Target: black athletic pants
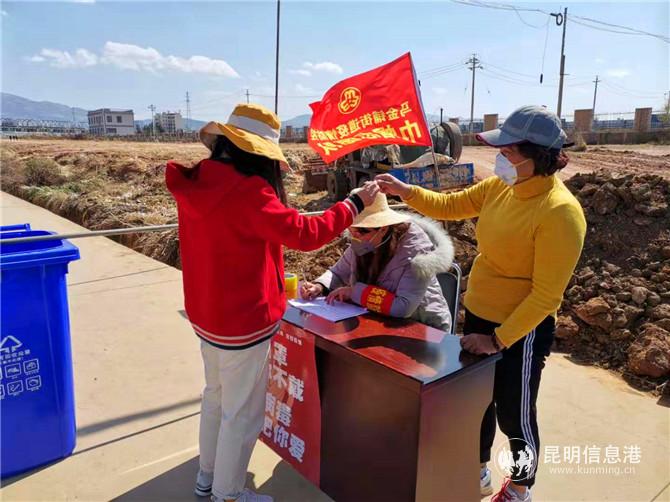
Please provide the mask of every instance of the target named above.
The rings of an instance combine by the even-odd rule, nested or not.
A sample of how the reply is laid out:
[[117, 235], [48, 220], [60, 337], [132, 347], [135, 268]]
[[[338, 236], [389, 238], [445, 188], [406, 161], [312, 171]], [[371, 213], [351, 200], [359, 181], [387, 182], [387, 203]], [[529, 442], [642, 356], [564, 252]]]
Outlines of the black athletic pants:
[[[516, 461], [529, 444], [532, 448], [534, 460], [529, 468], [517, 467], [512, 470], [511, 477], [514, 482], [529, 487], [533, 485], [535, 480], [535, 473], [540, 454], [540, 440], [538, 431], [536, 403], [542, 370], [545, 364], [545, 359], [549, 355], [555, 332], [555, 319], [549, 316], [527, 335], [509, 347], [502, 351], [502, 358], [496, 363], [493, 396], [493, 400], [486, 411], [481, 425], [480, 446], [480, 461], [483, 463], [491, 460], [491, 452], [496, 430], [496, 418], [501, 430], [510, 439], [510, 449]], [[475, 333], [493, 335], [495, 328], [500, 325], [478, 317], [466, 310], [463, 334]]]

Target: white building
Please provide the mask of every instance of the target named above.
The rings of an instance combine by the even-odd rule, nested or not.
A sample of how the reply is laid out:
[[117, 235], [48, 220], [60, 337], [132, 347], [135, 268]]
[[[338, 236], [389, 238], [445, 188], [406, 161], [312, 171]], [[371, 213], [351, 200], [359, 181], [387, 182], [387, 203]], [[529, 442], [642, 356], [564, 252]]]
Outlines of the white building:
[[87, 113], [90, 134], [100, 136], [127, 136], [136, 134], [133, 110], [105, 109], [92, 110]]
[[184, 130], [184, 120], [179, 112], [163, 112], [155, 115], [156, 124], [160, 124], [164, 132], [168, 134], [174, 134], [180, 132]]

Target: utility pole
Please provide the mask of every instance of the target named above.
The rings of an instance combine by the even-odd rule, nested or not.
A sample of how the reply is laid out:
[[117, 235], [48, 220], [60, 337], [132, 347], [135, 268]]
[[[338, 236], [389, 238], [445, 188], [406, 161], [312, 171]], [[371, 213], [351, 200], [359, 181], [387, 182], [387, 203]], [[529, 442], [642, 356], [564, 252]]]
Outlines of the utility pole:
[[557, 116], [561, 119], [562, 104], [565, 69], [565, 56], [564, 52], [567, 20], [567, 6], [562, 13], [552, 13], [551, 16], [555, 17], [557, 26], [563, 26], [561, 51], [560, 70], [559, 90], [557, 110]]
[[248, 105], [250, 101], [249, 98], [250, 94], [249, 93], [249, 89], [246, 89], [246, 101]]
[[443, 122], [443, 109], [441, 106], [440, 111], [440, 124], [444, 123]]
[[471, 135], [473, 132], [474, 107], [475, 85], [475, 73], [476, 69], [484, 69], [480, 64], [480, 59], [479, 61], [477, 57], [474, 53], [471, 58], [466, 63], [471, 65], [470, 68], [472, 72], [471, 104], [470, 125], [469, 130]]
[[595, 81], [593, 81], [595, 85], [594, 92], [593, 102], [592, 111], [595, 118], [596, 97], [597, 95], [598, 82], [600, 81], [599, 78], [599, 77], [597, 74]]
[[156, 136], [155, 119], [155, 109], [156, 109], [155, 105], [152, 104], [147, 108], [151, 110], [152, 116], [152, 133], [154, 140]]
[[278, 92], [279, 70], [279, 53], [280, 31], [280, 0], [277, 0], [277, 12], [276, 35], [276, 54], [275, 77], [275, 103], [274, 110], [275, 114], [278, 114]]
[[187, 90], [186, 95], [186, 127], [187, 131], [191, 131], [190, 124], [191, 120], [190, 99], [189, 93]]

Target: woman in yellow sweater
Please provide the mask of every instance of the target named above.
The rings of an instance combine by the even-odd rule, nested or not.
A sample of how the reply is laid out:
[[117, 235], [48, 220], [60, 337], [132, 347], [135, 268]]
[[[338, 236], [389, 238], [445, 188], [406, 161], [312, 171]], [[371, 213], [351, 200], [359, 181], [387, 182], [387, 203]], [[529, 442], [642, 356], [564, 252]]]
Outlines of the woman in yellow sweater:
[[554, 337], [556, 313], [581, 252], [586, 230], [586, 223], [580, 204], [555, 174], [569, 162], [562, 150], [566, 136], [556, 115], [539, 106], [525, 106], [512, 113], [501, 128], [476, 135], [479, 141], [500, 149], [495, 165], [495, 176], [457, 193], [441, 194], [406, 184], [386, 173], [376, 178], [382, 192], [399, 196], [409, 205], [424, 215], [443, 220], [456, 220], [479, 217], [476, 232], [479, 253], [473, 264], [464, 301], [466, 313], [461, 344], [465, 350], [478, 354], [503, 353], [496, 367], [493, 401], [483, 418], [480, 447], [482, 495], [492, 494], [490, 470], [485, 465], [490, 459], [497, 421], [509, 440], [515, 463], [511, 477], [492, 501], [530, 501], [539, 455], [539, 437], [536, 416], [536, 403], [541, 373]]

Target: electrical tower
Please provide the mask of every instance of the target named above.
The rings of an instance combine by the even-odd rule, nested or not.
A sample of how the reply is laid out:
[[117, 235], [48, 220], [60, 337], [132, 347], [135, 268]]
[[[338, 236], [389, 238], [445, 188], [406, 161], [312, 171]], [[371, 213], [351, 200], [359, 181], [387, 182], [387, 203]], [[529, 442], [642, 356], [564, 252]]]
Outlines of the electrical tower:
[[471, 58], [467, 62], [470, 66], [472, 73], [471, 103], [470, 125], [469, 130], [472, 135], [473, 132], [474, 105], [475, 87], [475, 75], [476, 69], [483, 69], [480, 63], [480, 61], [474, 53]]
[[152, 133], [154, 140], [156, 136], [155, 117], [155, 112], [156, 108], [155, 105], [152, 104], [147, 108], [151, 110], [152, 116]]
[[563, 95], [563, 88], [565, 72], [565, 56], [564, 52], [567, 20], [567, 6], [562, 13], [552, 13], [551, 16], [555, 17], [557, 26], [563, 26], [561, 52], [560, 71], [559, 90], [557, 110], [557, 115], [560, 120], [561, 116]]
[[186, 93], [186, 130], [189, 131], [191, 130], [190, 125], [191, 121], [191, 117], [190, 98], [188, 90]]

